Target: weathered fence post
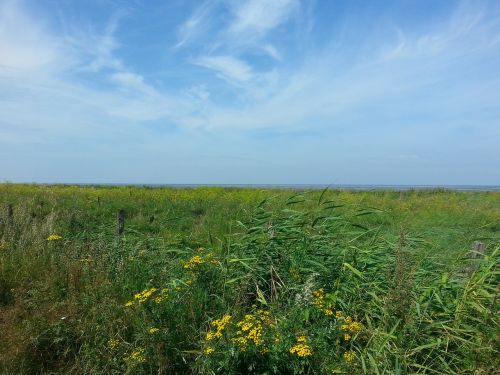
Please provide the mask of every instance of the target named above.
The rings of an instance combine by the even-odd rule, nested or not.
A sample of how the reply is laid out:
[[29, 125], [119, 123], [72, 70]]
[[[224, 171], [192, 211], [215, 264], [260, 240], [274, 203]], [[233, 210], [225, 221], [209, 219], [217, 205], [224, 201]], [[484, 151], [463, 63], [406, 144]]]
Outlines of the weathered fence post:
[[100, 196], [97, 196], [97, 203], [100, 207]]
[[117, 226], [116, 231], [118, 236], [120, 236], [123, 234], [125, 225], [125, 212], [123, 209], [119, 209], [117, 212]]
[[13, 209], [12, 204], [8, 203], [7, 203], [5, 207], [6, 213], [6, 219], [8, 223], [12, 222], [13, 216]]
[[475, 241], [473, 244], [469, 254], [469, 259], [468, 264], [465, 269], [465, 273], [470, 276], [479, 266], [479, 262], [483, 259], [485, 254], [486, 248], [485, 244], [479, 241]]
[[471, 252], [471, 259], [481, 259], [484, 257], [486, 248], [485, 244], [479, 241], [475, 241], [472, 247]]

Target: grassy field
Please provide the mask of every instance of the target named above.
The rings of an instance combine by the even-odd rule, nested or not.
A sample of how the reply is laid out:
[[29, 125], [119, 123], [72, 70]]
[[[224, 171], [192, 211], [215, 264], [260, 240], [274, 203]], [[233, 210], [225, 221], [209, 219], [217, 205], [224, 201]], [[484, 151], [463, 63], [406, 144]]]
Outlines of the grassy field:
[[[500, 193], [470, 193], [446, 191], [368, 192], [264, 190], [218, 188], [174, 189], [66, 187], [0, 184], [0, 373], [7, 374], [330, 374], [500, 374], [498, 313], [500, 229]], [[476, 240], [486, 244], [486, 256], [472, 261], [470, 249]], [[116, 210], [125, 209], [125, 231], [120, 237], [116, 234]]]

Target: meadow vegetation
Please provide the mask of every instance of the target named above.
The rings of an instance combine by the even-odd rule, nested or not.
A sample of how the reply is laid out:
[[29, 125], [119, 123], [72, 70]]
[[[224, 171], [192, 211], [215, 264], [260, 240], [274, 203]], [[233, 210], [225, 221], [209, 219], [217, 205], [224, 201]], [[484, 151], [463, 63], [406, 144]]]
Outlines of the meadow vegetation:
[[[498, 316], [500, 228], [500, 192], [469, 193], [440, 190], [396, 192], [299, 191], [222, 188], [171, 189], [167, 188], [49, 186], [0, 184], [0, 374], [429, 374], [495, 374], [500, 369]], [[472, 261], [470, 250], [475, 240], [486, 244], [486, 255]], [[120, 237], [116, 233], [116, 210], [125, 209], [125, 231]]]

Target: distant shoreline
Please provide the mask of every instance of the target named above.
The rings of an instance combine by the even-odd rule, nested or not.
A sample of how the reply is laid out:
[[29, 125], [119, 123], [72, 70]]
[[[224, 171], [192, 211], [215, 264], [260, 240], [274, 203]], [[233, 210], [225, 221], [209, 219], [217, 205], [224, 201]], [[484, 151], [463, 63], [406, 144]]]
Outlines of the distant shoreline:
[[354, 184], [258, 184], [163, 184], [147, 183], [143, 184], [135, 183], [13, 183], [7, 182], [1, 184], [24, 185], [57, 186], [105, 187], [126, 187], [149, 188], [191, 188], [210, 187], [233, 188], [266, 189], [312, 190], [321, 190], [327, 188], [331, 190], [360, 191], [404, 191], [417, 190], [421, 191], [430, 190], [444, 190], [464, 192], [500, 192], [500, 185], [376, 185]]

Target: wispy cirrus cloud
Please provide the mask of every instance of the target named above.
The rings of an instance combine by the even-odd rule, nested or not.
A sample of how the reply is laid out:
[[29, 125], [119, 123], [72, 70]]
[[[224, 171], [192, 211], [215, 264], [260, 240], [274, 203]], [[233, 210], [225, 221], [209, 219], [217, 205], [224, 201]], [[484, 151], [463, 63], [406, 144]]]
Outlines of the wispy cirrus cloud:
[[234, 18], [229, 27], [228, 31], [239, 35], [242, 34], [253, 37], [260, 37], [289, 20], [289, 19], [299, 8], [299, 2], [296, 0], [278, 0], [274, 1], [258, 0], [252, 0], [244, 2], [238, 2], [231, 8]]
[[177, 29], [178, 40], [174, 47], [180, 47], [185, 46], [196, 39], [204, 39], [208, 34], [213, 39], [210, 48], [219, 47], [221, 43], [240, 44], [244, 45], [263, 37], [269, 32], [290, 20], [300, 9], [300, 0], [275, 0], [271, 1], [259, 0], [251, 0], [243, 2], [233, 2], [217, 0], [205, 0], [202, 4], [196, 7], [191, 14]]
[[91, 29], [73, 27], [68, 34], [58, 34], [32, 14], [21, 2], [7, 1], [0, 6], [0, 90], [4, 99], [0, 103], [0, 112], [5, 120], [0, 120], [0, 141], [21, 142], [45, 142], [55, 134], [69, 136], [113, 131], [109, 124], [121, 122], [122, 127], [128, 126], [123, 120], [130, 122], [149, 121], [162, 118], [172, 120], [188, 115], [192, 108], [189, 101], [180, 99], [178, 94], [174, 95], [156, 90], [142, 75], [134, 72], [114, 53], [120, 45], [115, 36], [122, 14], [118, 13], [111, 16], [101, 32]]
[[216, 71], [221, 78], [229, 80], [231, 82], [245, 82], [250, 80], [253, 75], [252, 68], [245, 62], [233, 56], [203, 56], [193, 61], [194, 64]]
[[203, 31], [207, 31], [208, 25], [208, 20], [213, 9], [219, 4], [219, 0], [205, 0], [200, 6], [196, 8], [189, 18], [182, 23], [178, 29], [177, 32], [178, 39], [176, 45], [173, 47], [177, 48], [181, 47], [185, 45], [201, 34]]
[[[282, 61], [282, 56], [278, 49], [270, 42], [261, 42], [266, 40], [266, 35], [273, 30], [287, 23], [300, 8], [299, 0], [280, 0], [272, 1], [252, 0], [245, 2], [235, 2], [207, 1], [194, 10], [193, 14], [180, 26], [178, 32], [179, 38], [175, 47], [180, 47], [197, 38], [199, 43], [203, 39], [202, 45], [198, 45], [194, 48], [199, 48], [200, 57], [190, 60], [194, 64], [215, 71], [218, 77], [232, 83], [250, 81], [252, 77], [257, 78], [252, 72], [253, 68], [242, 56], [248, 53], [265, 55], [276, 61]], [[222, 25], [214, 22], [220, 14], [224, 15]], [[207, 34], [210, 30], [211, 40], [207, 42], [203, 36]]]

